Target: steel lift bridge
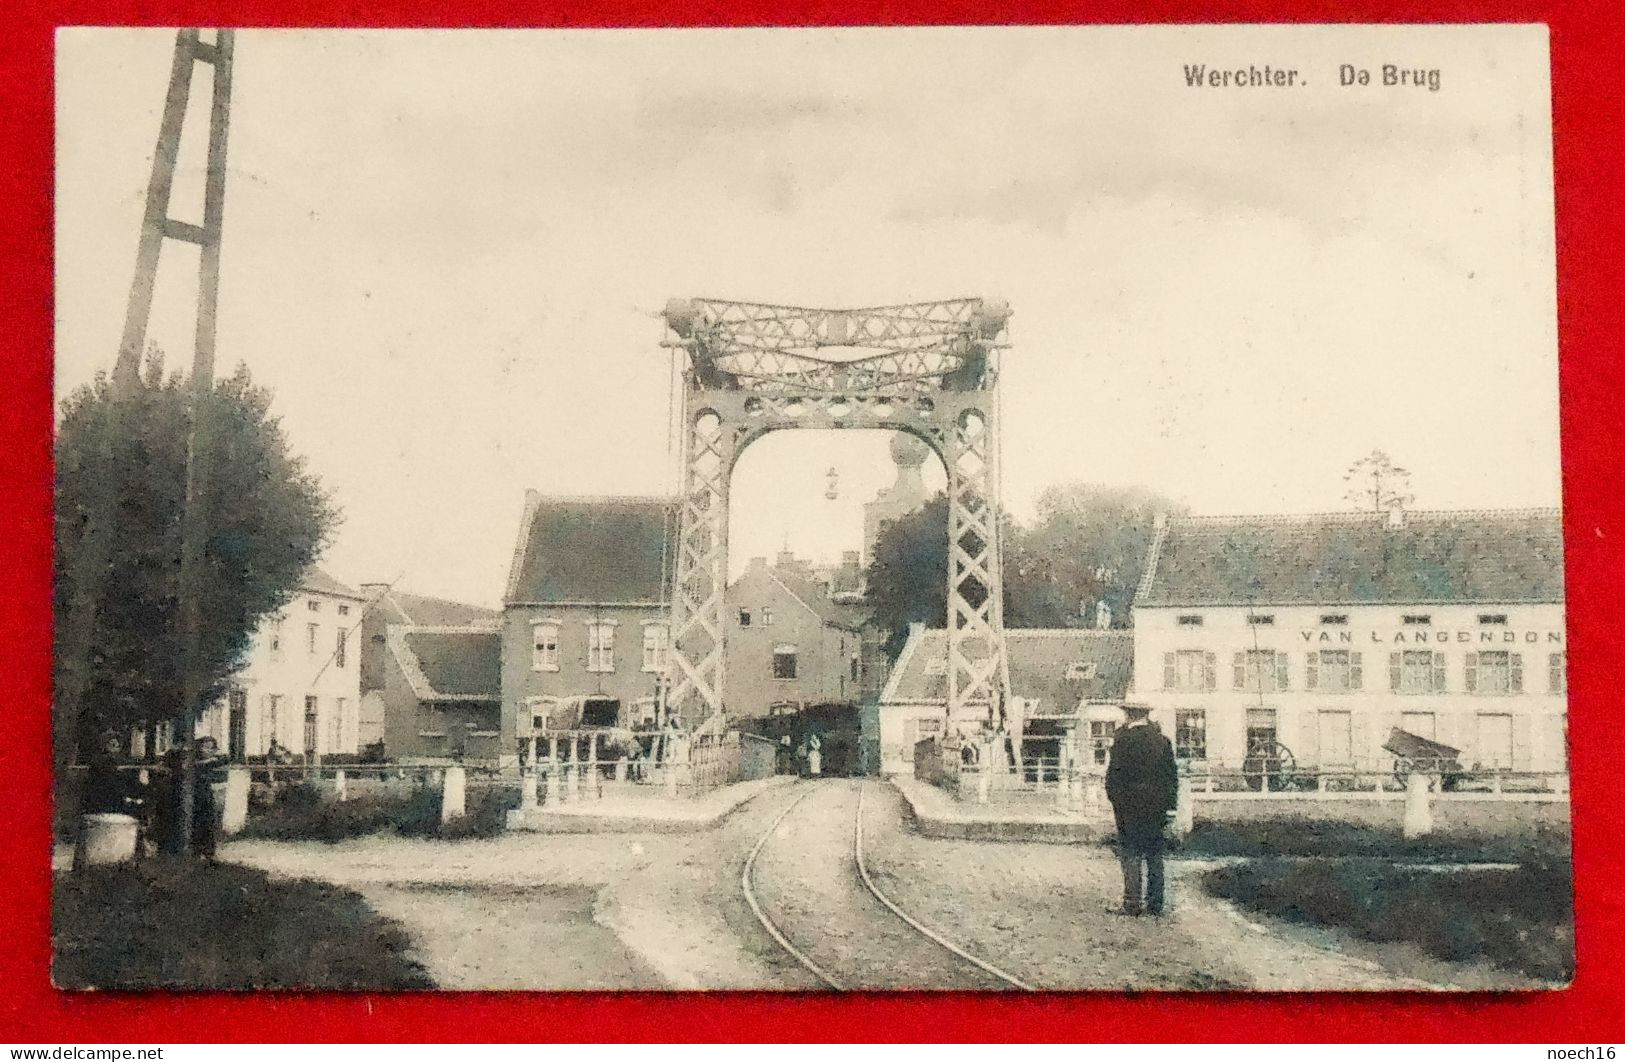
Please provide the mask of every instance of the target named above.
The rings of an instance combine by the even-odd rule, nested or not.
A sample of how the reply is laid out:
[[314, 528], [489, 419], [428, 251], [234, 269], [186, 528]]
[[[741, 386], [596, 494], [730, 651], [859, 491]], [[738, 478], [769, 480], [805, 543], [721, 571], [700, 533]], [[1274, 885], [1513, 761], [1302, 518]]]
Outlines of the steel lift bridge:
[[1000, 534], [998, 370], [1011, 310], [1002, 300], [970, 298], [854, 309], [818, 309], [696, 298], [670, 300], [664, 312], [667, 345], [685, 353], [678, 381], [683, 466], [672, 591], [668, 681], [662, 689], [661, 718], [677, 717], [696, 725], [696, 733], [721, 732], [725, 719], [724, 594], [727, 583], [730, 482], [735, 463], [748, 444], [772, 431], [791, 429], [894, 429], [914, 434], [933, 448], [947, 468], [949, 512], [947, 708], [950, 720], [981, 708], [997, 731], [1005, 731], [1009, 681], [1003, 634]]

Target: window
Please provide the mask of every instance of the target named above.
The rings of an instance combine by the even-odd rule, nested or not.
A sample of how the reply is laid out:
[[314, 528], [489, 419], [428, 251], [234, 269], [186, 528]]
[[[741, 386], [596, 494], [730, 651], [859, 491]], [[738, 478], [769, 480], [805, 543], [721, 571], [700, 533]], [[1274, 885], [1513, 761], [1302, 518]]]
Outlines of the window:
[[1308, 654], [1305, 689], [1336, 693], [1355, 691], [1363, 688], [1362, 653], [1345, 650], [1322, 650]]
[[1275, 621], [1274, 614], [1249, 614], [1246, 621], [1251, 625], [1273, 625]]
[[269, 632], [269, 652], [272, 660], [280, 660], [282, 656], [282, 638], [284, 617], [278, 615], [272, 620]]
[[1177, 624], [1183, 626], [1199, 626], [1203, 625], [1204, 617], [1198, 614], [1182, 614], [1177, 617]]
[[351, 608], [347, 605], [341, 604], [337, 606], [337, 613], [341, 616], [348, 616]]
[[1249, 751], [1261, 745], [1275, 745], [1277, 738], [1276, 710], [1272, 708], [1248, 708], [1246, 714], [1246, 735], [1247, 747]]
[[668, 638], [668, 629], [664, 623], [646, 623], [643, 627], [642, 670], [646, 672], [660, 672], [665, 669]]
[[772, 625], [774, 621], [774, 617], [771, 608], [763, 607], [761, 610], [761, 619], [764, 626]]
[[1477, 620], [1480, 625], [1506, 625], [1508, 618], [1506, 614], [1479, 614]]
[[752, 624], [752, 614], [750, 610], [745, 608], [740, 608], [738, 612], [738, 623], [740, 627], [750, 627]]
[[328, 749], [329, 753], [335, 753], [343, 748], [343, 732], [346, 703], [345, 698], [337, 698], [334, 703], [334, 708], [329, 717]]
[[1431, 616], [1426, 614], [1406, 614], [1401, 617], [1402, 624], [1408, 626], [1426, 626], [1431, 625]]
[[347, 647], [346, 631], [341, 629], [336, 632], [336, 644], [334, 658], [335, 667], [343, 669], [346, 665]]
[[1338, 710], [1324, 710], [1317, 713], [1317, 719], [1320, 765], [1343, 765], [1353, 763], [1352, 744], [1352, 716], [1350, 712]]
[[313, 599], [311, 600], [307, 600], [307, 610], [311, 612], [318, 612], [320, 609], [320, 605], [319, 601]]
[[1479, 767], [1509, 769], [1513, 762], [1512, 718], [1510, 714], [1498, 713], [1479, 713], [1476, 718], [1475, 757]]
[[1109, 721], [1092, 720], [1089, 724], [1089, 734], [1090, 756], [1094, 764], [1101, 765], [1108, 763], [1110, 750], [1116, 729], [1114, 724]]
[[307, 625], [307, 654], [314, 654], [317, 650], [317, 641], [319, 628], [318, 624], [311, 623]]
[[1197, 650], [1180, 650], [1164, 654], [1164, 688], [1168, 690], [1210, 690], [1216, 687], [1216, 662], [1214, 653]]
[[1555, 652], [1548, 655], [1548, 692], [1554, 694], [1566, 694], [1566, 652]]
[[1205, 715], [1205, 709], [1178, 709], [1175, 713], [1175, 729], [1174, 750], [1177, 758], [1188, 760], [1203, 760], [1207, 759]]
[[1081, 681], [1093, 680], [1097, 674], [1097, 665], [1093, 662], [1075, 662], [1068, 665], [1065, 676], [1068, 680]]
[[319, 716], [316, 697], [308, 694], [305, 698], [304, 734], [304, 749], [307, 756], [315, 755], [318, 748], [318, 724]]
[[1395, 692], [1409, 694], [1446, 692], [1445, 657], [1444, 652], [1420, 651], [1391, 652], [1389, 656], [1390, 689]]
[[1287, 654], [1273, 650], [1247, 650], [1233, 654], [1233, 688], [1252, 691], [1271, 692], [1289, 689], [1289, 680]]
[[1465, 687], [1468, 693], [1491, 694], [1519, 693], [1523, 692], [1521, 654], [1505, 651], [1484, 651], [1466, 654]]
[[1323, 625], [1330, 625], [1347, 626], [1349, 618], [1347, 614], [1324, 614], [1320, 616], [1319, 622]]
[[591, 672], [611, 672], [615, 671], [614, 650], [614, 642], [615, 626], [608, 622], [588, 624], [588, 659], [587, 670]]
[[772, 662], [772, 674], [775, 679], [788, 680], [797, 678], [797, 648], [793, 645], [778, 645], [774, 647]]
[[559, 671], [559, 624], [555, 621], [536, 623], [532, 625], [533, 639], [532, 671]]

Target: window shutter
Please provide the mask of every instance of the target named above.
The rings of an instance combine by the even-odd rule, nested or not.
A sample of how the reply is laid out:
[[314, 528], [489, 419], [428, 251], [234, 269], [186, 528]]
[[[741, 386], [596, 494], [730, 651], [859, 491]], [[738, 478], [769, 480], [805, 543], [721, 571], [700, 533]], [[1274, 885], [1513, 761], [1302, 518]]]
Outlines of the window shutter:
[[1216, 654], [1212, 652], [1204, 652], [1204, 669], [1205, 689], [1212, 690], [1216, 688]]
[[1163, 688], [1170, 691], [1176, 687], [1175, 653], [1166, 651], [1163, 655]]
[[1289, 677], [1289, 661], [1288, 654], [1284, 652], [1276, 652], [1274, 656], [1276, 676], [1276, 690], [1286, 690], [1290, 688]]
[[1432, 670], [1432, 691], [1440, 693], [1445, 692], [1447, 687], [1446, 674], [1446, 653], [1436, 651], [1433, 655]]
[[1349, 686], [1351, 690], [1361, 690], [1363, 686], [1362, 654], [1358, 652], [1350, 652]]
[[1509, 654], [1510, 674], [1510, 691], [1516, 693], [1523, 693], [1522, 653], [1513, 652]]
[[1477, 665], [1478, 654], [1474, 652], [1468, 652], [1465, 658], [1464, 687], [1466, 693], [1476, 693]]
[[1512, 716], [1512, 769], [1516, 771], [1528, 771], [1532, 769], [1532, 750], [1533, 718], [1525, 712]]
[[1305, 690], [1315, 690], [1318, 686], [1318, 674], [1317, 670], [1318, 660], [1318, 652], [1312, 651], [1307, 653]]
[[1235, 689], [1241, 689], [1245, 688], [1244, 654], [1238, 650], [1233, 656], [1233, 684]]
[[1320, 762], [1319, 741], [1319, 714], [1306, 711], [1299, 713], [1299, 740], [1298, 745], [1302, 752], [1304, 764], [1318, 766]]
[[1402, 658], [1400, 652], [1390, 652], [1389, 657], [1389, 674], [1391, 691], [1397, 692], [1401, 689], [1402, 677]]

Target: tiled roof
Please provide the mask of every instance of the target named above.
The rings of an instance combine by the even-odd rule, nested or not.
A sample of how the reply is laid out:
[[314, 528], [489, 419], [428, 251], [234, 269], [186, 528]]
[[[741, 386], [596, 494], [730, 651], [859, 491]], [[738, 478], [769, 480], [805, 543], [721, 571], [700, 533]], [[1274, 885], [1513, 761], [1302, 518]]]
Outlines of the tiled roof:
[[390, 589], [374, 601], [387, 623], [402, 623], [419, 626], [468, 626], [497, 625], [501, 619], [501, 613], [497, 610], [450, 600], [411, 594]]
[[[1132, 632], [1125, 630], [1007, 628], [1005, 634], [1013, 696], [1039, 700], [1036, 715], [1070, 714], [1080, 701], [1120, 702], [1129, 688], [1133, 662]], [[882, 703], [944, 703], [947, 697], [946, 630], [917, 628], [906, 643], [881, 698]]]
[[826, 624], [852, 630], [859, 630], [868, 614], [867, 608], [856, 604], [832, 600], [826, 586], [819, 581], [779, 567], [770, 569], [770, 576], [780, 583], [788, 592], [816, 615]]
[[351, 598], [357, 600], [365, 600], [365, 596], [358, 591], [338, 581], [314, 565], [307, 568], [301, 578], [299, 589], [306, 592]]
[[1172, 517], [1156, 534], [1135, 604], [1139, 606], [1243, 605], [1247, 604], [1486, 603], [1561, 602], [1564, 598], [1561, 514], [1553, 509], [1406, 512], [1396, 525], [1385, 514], [1351, 513], [1290, 517]]
[[492, 627], [424, 627], [390, 626], [388, 639], [390, 647], [418, 698], [425, 701], [466, 701], [495, 702], [500, 699], [500, 631]]
[[668, 597], [667, 573], [675, 558], [675, 504], [671, 499], [627, 497], [551, 498], [532, 494], [528, 499], [505, 597], [506, 603], [656, 603]]

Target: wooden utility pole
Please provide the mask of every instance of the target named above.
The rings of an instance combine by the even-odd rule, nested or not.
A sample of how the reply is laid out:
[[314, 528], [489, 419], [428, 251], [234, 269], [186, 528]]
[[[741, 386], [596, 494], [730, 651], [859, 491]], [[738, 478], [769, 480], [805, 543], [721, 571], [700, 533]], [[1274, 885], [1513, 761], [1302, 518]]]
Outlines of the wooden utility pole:
[[[186, 766], [181, 812], [183, 836], [190, 838], [193, 764], [192, 736], [203, 687], [198, 650], [201, 618], [198, 588], [207, 529], [201, 502], [206, 487], [212, 435], [209, 413], [212, 388], [234, 32], [219, 29], [213, 42], [204, 41], [196, 28], [178, 31], [163, 114], [157, 139], [122, 337], [112, 377], [112, 404], [100, 441], [104, 473], [94, 482], [78, 565], [70, 575], [73, 590], [61, 622], [59, 681], [57, 688], [59, 769], [69, 761], [92, 676], [91, 654], [109, 571], [119, 563], [115, 545], [123, 486], [118, 458], [128, 443], [126, 421], [130, 402], [139, 392], [140, 374], [160, 254], [165, 238], [198, 244], [201, 252], [193, 372], [193, 416], [188, 440], [186, 502], [182, 528], [183, 546], [176, 593], [181, 617], [183, 702], [177, 713]], [[211, 65], [213, 78], [203, 222], [201, 227], [171, 218], [169, 208], [184, 119], [196, 63]]]

